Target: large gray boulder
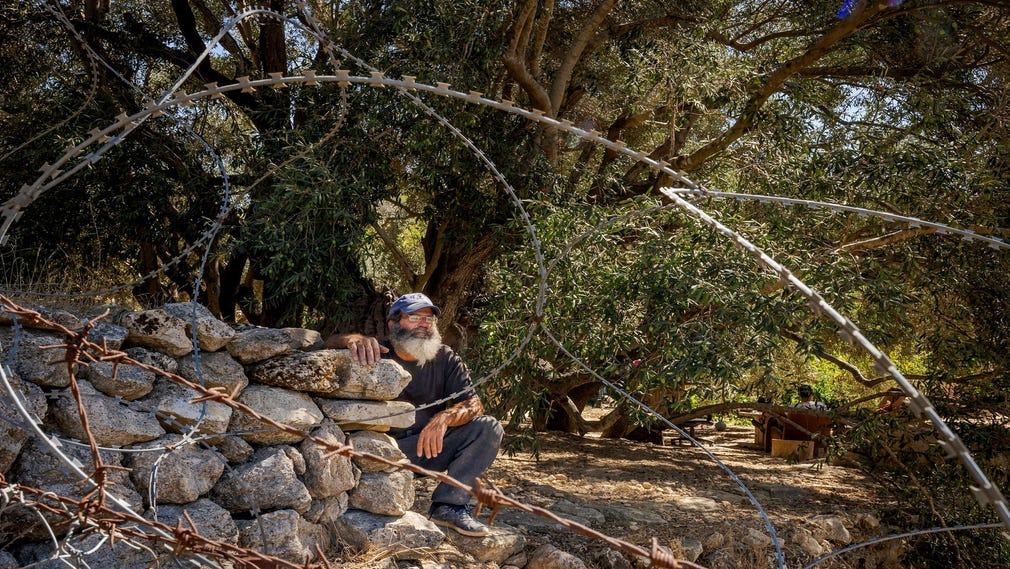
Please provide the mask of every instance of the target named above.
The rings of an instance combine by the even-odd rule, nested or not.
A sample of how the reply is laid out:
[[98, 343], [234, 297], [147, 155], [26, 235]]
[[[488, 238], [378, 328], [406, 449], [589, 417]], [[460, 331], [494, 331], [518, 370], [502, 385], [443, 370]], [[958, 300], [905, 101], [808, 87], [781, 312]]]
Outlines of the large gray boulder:
[[235, 337], [235, 332], [230, 326], [216, 318], [207, 308], [197, 303], [188, 302], [184, 303], [172, 303], [162, 306], [165, 312], [186, 322], [186, 333], [192, 340], [194, 323], [195, 321], [197, 340], [199, 349], [208, 352], [215, 352], [221, 349]]
[[[332, 392], [326, 397], [349, 399], [356, 399], [382, 401], [395, 399], [406, 387], [411, 380], [410, 374], [394, 361], [389, 359], [383, 359], [370, 366], [363, 366], [352, 362], [341, 370], [341, 381], [339, 389]], [[342, 353], [348, 353], [345, 349]]]
[[334, 392], [340, 385], [338, 374], [350, 361], [346, 351], [330, 350], [322, 350], [313, 352], [298, 352], [269, 360], [258, 365], [252, 375], [253, 380], [260, 383], [298, 391], [319, 394], [328, 394]]
[[[88, 418], [89, 429], [98, 445], [107, 447], [122, 446], [157, 439], [166, 433], [163, 428], [147, 413], [135, 411], [113, 398], [100, 393], [86, 381], [80, 379], [79, 384], [82, 403]], [[87, 433], [83, 427], [76, 403], [68, 389], [52, 402], [45, 422], [56, 427], [60, 433], [80, 441], [87, 441]]]
[[[68, 550], [72, 549], [81, 552], [80, 556], [75, 558], [75, 563], [82, 567], [126, 569], [145, 569], [158, 566], [158, 560], [153, 551], [165, 556], [170, 550], [166, 546], [150, 543], [145, 544], [149, 548], [137, 548], [118, 539], [115, 544], [110, 543], [101, 533], [86, 533], [72, 536], [61, 545]], [[26, 544], [18, 549], [19, 561], [23, 567], [31, 566], [35, 569], [65, 569], [68, 565], [65, 559], [56, 558], [52, 542], [44, 542]]]
[[388, 552], [388, 556], [400, 559], [416, 559], [422, 550], [435, 548], [445, 540], [445, 535], [434, 523], [417, 513], [408, 512], [401, 516], [387, 516], [375, 514], [361, 510], [351, 509], [334, 522], [335, 535], [338, 540], [356, 550], [363, 551], [369, 548], [381, 549]]
[[226, 346], [227, 350], [235, 359], [244, 364], [250, 364], [263, 361], [274, 357], [299, 351], [309, 351], [321, 349], [324, 343], [318, 331], [300, 328], [286, 328], [278, 329], [252, 327], [237, 332], [235, 339]]
[[341, 400], [317, 398], [315, 400], [324, 414], [346, 430], [364, 429], [379, 430], [379, 428], [407, 428], [413, 425], [415, 418], [413, 405], [407, 402], [397, 401], [375, 401]]
[[174, 527], [181, 519], [183, 527], [191, 528], [189, 521], [191, 520], [200, 534], [207, 538], [227, 543], [237, 544], [239, 537], [238, 527], [229, 512], [208, 499], [201, 499], [185, 505], [166, 505], [160, 506], [155, 510], [150, 510], [146, 515], [147, 519], [152, 519]]
[[[41, 306], [24, 306], [23, 308], [37, 312], [42, 319], [64, 327], [72, 331], [79, 331], [82, 327], [80, 319], [71, 313], [65, 310], [52, 308]], [[39, 322], [32, 320], [27, 317], [13, 314], [4, 310], [0, 310], [0, 325], [11, 326], [16, 319], [23, 328], [43, 330], [58, 330], [58, 328]]]
[[140, 346], [136, 346], [123, 350], [129, 357], [139, 363], [154, 367], [166, 372], [174, 374], [178, 371], [178, 363], [176, 359], [167, 355]]
[[[119, 350], [122, 345], [128, 336], [128, 330], [122, 327], [103, 319], [95, 322], [88, 333], [87, 340], [111, 350]], [[89, 321], [85, 319], [80, 321], [80, 326], [84, 325]]]
[[166, 354], [172, 357], [181, 357], [192, 351], [192, 339], [187, 335], [186, 322], [180, 318], [173, 316], [161, 309], [155, 309], [124, 314], [120, 324], [128, 330], [127, 342], [138, 346], [147, 347]]
[[454, 531], [445, 532], [447, 539], [459, 550], [482, 562], [491, 561], [499, 565], [504, 564], [506, 560], [524, 552], [526, 545], [526, 539], [520, 531], [510, 526], [502, 524], [497, 524], [489, 527], [489, 535], [478, 537], [464, 536]]
[[392, 360], [384, 359], [371, 366], [361, 366], [353, 361], [348, 350], [325, 349], [311, 352], [299, 352], [272, 359], [258, 365], [252, 375], [253, 380], [264, 384], [278, 386], [337, 399], [357, 399], [383, 401], [395, 399], [410, 382], [411, 376], [398, 364]]
[[315, 523], [332, 523], [346, 512], [348, 508], [348, 494], [345, 492], [338, 495], [319, 499], [314, 499], [310, 509], [302, 515], [309, 521]]
[[324, 342], [319, 332], [314, 330], [301, 328], [282, 328], [281, 331], [285, 334], [288, 339], [288, 344], [292, 349], [300, 351], [312, 351], [322, 349]]
[[[25, 442], [32, 436], [32, 432], [20, 425], [25, 424], [26, 419], [21, 416], [17, 407], [7, 394], [6, 390], [0, 389], [0, 474], [7, 473], [19, 454]], [[14, 374], [6, 376], [13, 389], [18, 395], [27, 411], [32, 415], [31, 420], [39, 423], [45, 415], [48, 408], [46, 398], [40, 387], [34, 384], [25, 382]]]
[[[201, 447], [191, 441], [186, 444], [179, 444], [185, 439], [180, 435], [170, 434], [160, 439], [128, 447], [133, 451], [126, 455], [128, 466], [132, 468], [130, 475], [136, 487], [145, 497], [149, 504], [152, 500], [158, 504], [186, 504], [195, 501], [211, 490], [223, 473], [226, 465], [226, 459], [218, 452]], [[151, 488], [151, 473], [157, 467], [155, 483]], [[153, 449], [149, 452], [138, 452], [144, 449]]]
[[[10, 354], [10, 350], [15, 349], [12, 343], [16, 335], [18, 340], [13, 360], [13, 371], [24, 380], [43, 387], [67, 387], [70, 383], [70, 378], [65, 360], [66, 350], [62, 348], [41, 349], [44, 347], [64, 344], [66, 340], [56, 335], [32, 332], [22, 330], [19, 336], [9, 332], [4, 337], [2, 354], [5, 360]], [[79, 367], [75, 365], [75, 371]]]
[[[43, 488], [58, 484], [81, 484], [81, 478], [71, 471], [64, 462], [50, 452], [47, 447], [33, 438], [25, 444], [21, 454], [15, 462], [10, 471], [10, 478], [28, 486]], [[59, 449], [71, 460], [78, 464], [85, 473], [92, 473], [94, 461], [89, 447], [84, 444], [64, 444], [59, 444]], [[133, 489], [129, 476], [125, 469], [116, 468], [109, 470], [109, 480], [117, 487]], [[123, 465], [121, 452], [109, 450], [100, 450], [100, 456], [103, 464], [119, 467]]]
[[[24, 444], [21, 454], [10, 469], [7, 479], [28, 487], [43, 489], [55, 495], [78, 499], [91, 492], [92, 486], [84, 482], [63, 462], [38, 443], [34, 438]], [[65, 517], [38, 509], [11, 504], [0, 514], [0, 536], [29, 540], [46, 540], [50, 538], [49, 528], [59, 536], [66, 532], [72, 522]], [[134, 489], [127, 473], [122, 469], [114, 468], [109, 470], [110, 494], [126, 502], [133, 511], [140, 512], [142, 507], [142, 498]], [[90, 450], [87, 446], [65, 443], [60, 445], [61, 450], [87, 474], [93, 471], [93, 462]], [[122, 466], [121, 453], [112, 451], [101, 451], [102, 463], [115, 467]], [[64, 507], [51, 499], [43, 499], [47, 504], [58, 509]], [[39, 499], [38, 495], [28, 497], [34, 499]], [[40, 512], [45, 520], [39, 517]]]
[[322, 526], [309, 522], [296, 512], [291, 510], [280, 510], [259, 516], [255, 519], [240, 522], [240, 532], [239, 545], [298, 564], [304, 563], [306, 559], [314, 560], [318, 557], [317, 548], [325, 552], [331, 550], [331, 540], [329, 532]]
[[[302, 431], [306, 431], [322, 421], [324, 414], [307, 394], [280, 388], [253, 384], [243, 391], [237, 400], [260, 414], [280, 423]], [[303, 437], [272, 427], [245, 413], [237, 412], [233, 415], [229, 431], [235, 431], [249, 443], [264, 445], [300, 442]]]
[[156, 410], [158, 419], [167, 431], [185, 433], [195, 429], [202, 434], [219, 434], [227, 431], [233, 415], [233, 409], [225, 404], [213, 401], [202, 401], [194, 403], [193, 400], [202, 396], [200, 392], [176, 383], [166, 377], [159, 377], [156, 381], [154, 391], [144, 400], [150, 402]]
[[[407, 457], [397, 446], [395, 439], [384, 433], [367, 431], [357, 431], [348, 435], [351, 443], [356, 451], [379, 457], [394, 462], [406, 461]], [[396, 470], [395, 466], [390, 466], [378, 461], [366, 458], [353, 457], [353, 462], [363, 473], [384, 472], [390, 472]]]
[[209, 438], [207, 442], [212, 445], [214, 449], [218, 451], [227, 459], [229, 463], [235, 464], [245, 462], [253, 455], [255, 449], [250, 444], [240, 437], [233, 435], [225, 435]]
[[265, 447], [257, 451], [249, 462], [234, 468], [226, 473], [212, 490], [211, 499], [231, 512], [242, 512], [284, 509], [291, 509], [300, 513], [308, 511], [311, 505], [312, 498], [304, 484], [299, 480], [294, 463], [282, 447]]
[[200, 352], [199, 357], [199, 369], [197, 365], [197, 354], [192, 353], [178, 360], [178, 375], [196, 384], [201, 384], [207, 388], [222, 387], [230, 394], [240, 393], [249, 385], [249, 380], [242, 365], [240, 364], [226, 352]]
[[242, 364], [249, 364], [263, 361], [278, 356], [291, 353], [295, 351], [288, 333], [283, 330], [268, 328], [252, 328], [238, 332], [233, 340], [225, 346], [230, 355]]
[[117, 365], [110, 361], [100, 361], [91, 363], [79, 370], [78, 377], [88, 380], [98, 391], [113, 397], [119, 397], [128, 401], [136, 400], [148, 394], [153, 388], [156, 377], [154, 373], [139, 367], [125, 364]]
[[407, 512], [414, 503], [415, 495], [413, 484], [413, 474], [408, 471], [399, 470], [392, 472], [382, 472], [362, 474], [356, 487], [348, 492], [349, 498], [349, 507], [366, 511], [381, 515], [400, 516]]
[[[359, 473], [352, 463], [350, 457], [335, 454], [325, 447], [307, 440], [301, 443], [300, 450], [306, 465], [304, 482], [311, 496], [316, 499], [337, 496], [353, 488], [358, 480]], [[338, 425], [328, 421], [312, 432], [313, 436], [333, 445], [339, 445], [346, 443], [346, 438]]]

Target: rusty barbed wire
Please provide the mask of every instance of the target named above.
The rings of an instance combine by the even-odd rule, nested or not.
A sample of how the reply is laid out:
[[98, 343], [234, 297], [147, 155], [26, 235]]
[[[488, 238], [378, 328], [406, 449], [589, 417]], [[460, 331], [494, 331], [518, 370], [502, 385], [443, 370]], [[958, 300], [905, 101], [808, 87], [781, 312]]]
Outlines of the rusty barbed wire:
[[[210, 388], [154, 366], [137, 361], [122, 351], [109, 349], [105, 343], [101, 344], [88, 340], [86, 333], [75, 332], [58, 323], [45, 319], [36, 311], [23, 308], [1, 294], [0, 305], [5, 311], [72, 338], [65, 344], [48, 348], [64, 347], [67, 351], [65, 361], [84, 365], [93, 361], [111, 361], [144, 369], [198, 392], [189, 402], [194, 404], [206, 401], [218, 402], [247, 415], [268, 426], [299, 437], [327, 450], [326, 457], [335, 455], [374, 461], [389, 467], [432, 478], [465, 491], [480, 504], [489, 506], [495, 514], [502, 506], [515, 508], [545, 518], [579, 534], [602, 541], [615, 549], [650, 560], [652, 566], [668, 569], [705, 569], [700, 565], [684, 560], [677, 560], [655, 548], [651, 551], [603, 533], [539, 507], [526, 504], [511, 498], [492, 486], [484, 487], [484, 481], [470, 486], [442, 472], [429, 470], [407, 461], [395, 461], [371, 453], [356, 451], [351, 444], [337, 444], [277, 421], [236, 400], [237, 389], [230, 392], [221, 387]], [[147, 539], [179, 547], [179, 540], [201, 540], [199, 545], [185, 550], [214, 556], [221, 553], [214, 541], [202, 537], [194, 528], [170, 543], [163, 535], [149, 538], [147, 533], [123, 529], [120, 525], [127, 522], [142, 524], [168, 531], [164, 524], [150, 523], [139, 515], [118, 513], [105, 505], [103, 490], [98, 493], [98, 499], [93, 499], [94, 492], [81, 499], [57, 497], [59, 503], [77, 508], [73, 515], [82, 523], [95, 523], [105, 531], [116, 532], [121, 536]], [[235, 549], [225, 548], [225, 559], [243, 564], [245, 557], [231, 557], [231, 551], [246, 549], [230, 546]], [[40, 494], [45, 491], [16, 485], [16, 491]], [[84, 418], [83, 403], [79, 391], [73, 395]], [[104, 487], [108, 482], [107, 475], [91, 476]], [[90, 442], [95, 440], [86, 425], [82, 425]], [[273, 559], [257, 552], [256, 560]], [[70, 516], [64, 509], [50, 513]], [[89, 321], [92, 326], [102, 315]], [[281, 567], [300, 567], [288, 564]], [[99, 454], [95, 446], [93, 455]]]
[[[478, 479], [471, 494], [478, 502], [478, 507], [485, 505], [492, 509], [491, 520], [496, 515], [498, 510], [503, 506], [510, 507], [548, 519], [572, 531], [591, 538], [602, 541], [613, 549], [649, 560], [649, 566], [670, 569], [690, 568], [695, 569], [704, 569], [704, 567], [689, 561], [678, 559], [674, 556], [659, 549], [656, 545], [657, 540], [653, 537], [653, 546], [651, 550], [646, 550], [638, 546], [610, 536], [577, 522], [557, 515], [547, 509], [522, 503], [508, 497], [487, 481], [482, 481]], [[484, 488], [487, 483], [490, 487]]]
[[[102, 502], [88, 497], [76, 499], [56, 494], [46, 490], [8, 482], [0, 475], [0, 491], [6, 494], [15, 493], [23, 497], [14, 501], [63, 518], [69, 521], [73, 520], [102, 532], [114, 539], [130, 538], [164, 544], [172, 547], [171, 554], [204, 555], [234, 563], [241, 567], [255, 568], [262, 567], [261, 562], [270, 562], [271, 566], [295, 569], [323, 568], [322, 564], [298, 564], [248, 548], [209, 538], [200, 534], [191, 518], [184, 514], [189, 527], [182, 526], [182, 519], [178, 520], [174, 526], [148, 519], [132, 513], [113, 509]], [[159, 529], [169, 535], [141, 531], [126, 524], [133, 524]], [[37, 496], [37, 501], [24, 498], [25, 494]]]

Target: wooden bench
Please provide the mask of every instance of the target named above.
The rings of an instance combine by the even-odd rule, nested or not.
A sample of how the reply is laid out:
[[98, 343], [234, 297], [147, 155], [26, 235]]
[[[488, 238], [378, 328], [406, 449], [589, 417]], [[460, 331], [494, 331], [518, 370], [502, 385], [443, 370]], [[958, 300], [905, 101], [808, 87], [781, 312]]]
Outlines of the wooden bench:
[[827, 448], [826, 439], [831, 436], [832, 430], [831, 425], [832, 419], [828, 415], [802, 410], [792, 410], [786, 412], [783, 420], [774, 416], [769, 416], [764, 422], [764, 428], [755, 427], [755, 443], [766, 452], [771, 452], [773, 439], [781, 439], [793, 441], [814, 441], [813, 454], [817, 457], [823, 457]]
[[793, 441], [813, 441], [813, 457], [823, 457], [827, 452], [827, 440], [831, 435], [832, 431], [831, 426], [832, 420], [829, 416], [797, 410], [786, 412], [786, 421], [782, 421], [782, 439]]

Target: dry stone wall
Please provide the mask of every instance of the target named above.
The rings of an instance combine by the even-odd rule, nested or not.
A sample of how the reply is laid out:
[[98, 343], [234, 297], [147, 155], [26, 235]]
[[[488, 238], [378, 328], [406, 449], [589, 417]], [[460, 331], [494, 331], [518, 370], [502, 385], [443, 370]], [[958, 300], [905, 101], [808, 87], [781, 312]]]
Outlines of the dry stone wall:
[[[197, 392], [136, 366], [97, 362], [74, 369], [90, 428], [106, 463], [125, 467], [114, 472], [112, 492], [148, 518], [173, 524], [187, 514], [203, 535], [298, 562], [315, 557], [317, 548], [332, 554], [346, 547], [386, 546], [392, 554], [437, 546], [446, 536], [425, 518], [409, 512], [415, 500], [411, 474], [377, 462], [332, 455], [318, 445], [265, 425], [218, 402], [193, 402]], [[89, 339], [126, 352], [132, 358], [210, 387], [222, 387], [256, 412], [336, 444], [350, 440], [357, 449], [395, 461], [406, 460], [386, 430], [413, 424], [413, 406], [393, 400], [409, 382], [409, 374], [388, 359], [368, 368], [353, 363], [346, 350], [323, 349], [319, 333], [303, 329], [234, 328], [216, 319], [203, 306], [180, 302], [155, 310], [131, 311], [113, 306], [98, 307], [82, 315], [37, 308], [46, 318], [78, 331], [94, 315], [109, 312], [89, 333]], [[92, 460], [76, 404], [71, 396], [64, 349], [43, 349], [64, 342], [52, 330], [15, 326], [12, 315], [0, 313], [0, 345], [10, 383], [46, 431], [60, 441], [60, 448], [88, 470]], [[0, 414], [10, 420], [0, 422], [0, 470], [7, 480], [77, 498], [87, 493], [86, 486], [35, 439], [6, 396], [0, 399]], [[45, 560], [53, 551], [50, 529], [60, 538], [73, 530], [72, 524], [51, 515], [43, 523], [36, 510], [11, 504], [0, 517], [1, 548], [24, 565]], [[87, 558], [90, 566], [145, 567], [152, 564], [152, 553], [122, 547], [97, 549]], [[69, 543], [86, 551], [94, 544], [94, 535], [70, 533]], [[193, 351], [194, 326], [199, 349]]]

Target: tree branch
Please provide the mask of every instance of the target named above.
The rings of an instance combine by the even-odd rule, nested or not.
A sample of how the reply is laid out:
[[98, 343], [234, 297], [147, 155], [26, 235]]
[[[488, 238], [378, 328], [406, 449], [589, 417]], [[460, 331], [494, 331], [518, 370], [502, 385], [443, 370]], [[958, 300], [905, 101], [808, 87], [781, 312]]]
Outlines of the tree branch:
[[933, 227], [920, 227], [900, 230], [886, 235], [841, 245], [835, 249], [835, 253], [844, 253], [855, 254], [885, 247], [908, 240], [921, 235], [934, 233], [938, 230]]
[[435, 237], [434, 247], [429, 258], [427, 259], [425, 273], [418, 279], [413, 282], [414, 286], [414, 290], [423, 290], [439, 265], [441, 255], [445, 245], [445, 232], [449, 223], [448, 216], [439, 227]]
[[[622, 132], [627, 129], [638, 127], [654, 114], [654, 110], [652, 109], [633, 115], [623, 114], [616, 119], [607, 129], [607, 138], [610, 140], [619, 140]], [[612, 163], [617, 156], [617, 152], [607, 147], [604, 153], [600, 163], [597, 168], [598, 175], [603, 173], [609, 164]]]
[[569, 85], [575, 67], [581, 59], [585, 49], [592, 37], [596, 34], [606, 17], [616, 4], [618, 0], [604, 0], [583, 27], [565, 56], [553, 80], [550, 93], [550, 107], [544, 110], [552, 117], [556, 118], [558, 110], [561, 106], [563, 96]]
[[520, 59], [515, 54], [507, 54], [502, 56], [502, 60], [513, 79], [517, 82], [530, 97], [533, 102], [533, 106], [542, 110], [546, 113], [549, 111], [551, 105], [549, 96], [547, 92], [537, 81], [532, 75]]
[[[852, 375], [855, 381], [866, 387], [872, 387], [885, 382], [891, 379], [889, 375], [870, 379], [866, 378], [857, 367], [817, 348], [815, 348], [812, 353], [819, 358], [834, 364]], [[806, 341], [796, 333], [788, 330], [784, 330], [780, 333], [785, 337], [799, 344], [806, 344]]]
[[378, 222], [370, 224], [377, 233], [397, 262], [403, 275], [412, 284], [417, 277], [405, 255], [398, 246], [395, 241], [382, 227]]
[[[222, 36], [220, 42], [223, 47], [241, 63], [237, 74], [242, 75], [247, 74], [253, 63], [249, 59], [242, 51], [239, 45], [232, 35], [229, 33]], [[191, 0], [208, 26], [212, 29], [212, 33], [216, 34], [220, 31], [222, 24], [216, 14], [209, 8], [204, 0]]]
[[540, 71], [540, 61], [549, 29], [550, 24], [553, 18], [553, 12], [555, 4], [554, 0], [546, 0], [542, 15], [537, 22], [537, 27], [528, 61], [531, 72], [534, 76], [539, 75]]
[[[179, 29], [184, 38], [193, 58], [204, 52], [206, 48], [206, 45], [199, 33], [196, 22], [196, 18], [187, 0], [171, 0], [172, 7], [179, 25]], [[205, 58], [199, 65], [199, 70], [202, 75], [206, 75], [210, 68], [210, 60]]]
[[795, 30], [786, 30], [766, 35], [755, 39], [745, 43], [741, 43], [733, 39], [727, 37], [719, 31], [710, 31], [706, 33], [706, 37], [712, 39], [721, 44], [741, 52], [746, 52], [765, 43], [778, 39], [789, 38], [795, 38], [815, 35], [817, 33], [810, 30], [801, 29]]
[[537, 0], [526, 0], [519, 12], [519, 14], [514, 23], [512, 36], [507, 53], [514, 56], [518, 56], [527, 50], [533, 20], [537, 4]]
[[[139, 54], [150, 56], [183, 69], [187, 69], [195, 60], [195, 56], [185, 51], [170, 48], [164, 44], [155, 36], [147, 31], [142, 24], [128, 15], [125, 21], [125, 28], [130, 34], [119, 34], [104, 28], [94, 28], [104, 40], [119, 45], [127, 44]], [[208, 65], [205, 70], [203, 65], [197, 71], [198, 77], [205, 82], [216, 82], [222, 85], [226, 85], [236, 83], [234, 79], [220, 73]], [[250, 94], [236, 90], [225, 93], [226, 97], [237, 105], [245, 109], [255, 109], [258, 105], [258, 100]]]
[[787, 80], [809, 66], [829, 52], [830, 48], [862, 27], [883, 10], [887, 9], [887, 5], [870, 2], [861, 10], [848, 18], [840, 20], [815, 41], [800, 55], [783, 63], [780, 67], [768, 75], [764, 83], [753, 92], [734, 124], [719, 137], [707, 143], [690, 155], [678, 161], [677, 169], [692, 170], [717, 153], [722, 151], [749, 131], [752, 127], [760, 110], [771, 96], [778, 91]]

